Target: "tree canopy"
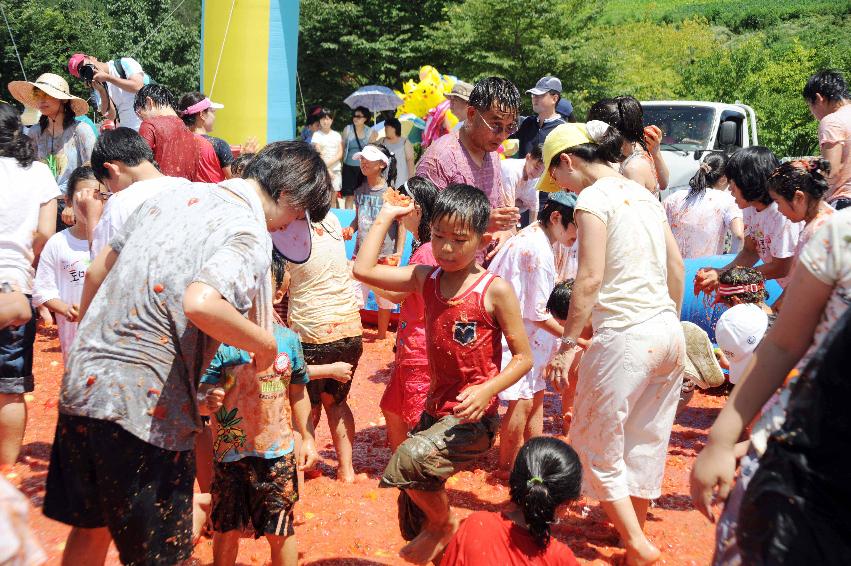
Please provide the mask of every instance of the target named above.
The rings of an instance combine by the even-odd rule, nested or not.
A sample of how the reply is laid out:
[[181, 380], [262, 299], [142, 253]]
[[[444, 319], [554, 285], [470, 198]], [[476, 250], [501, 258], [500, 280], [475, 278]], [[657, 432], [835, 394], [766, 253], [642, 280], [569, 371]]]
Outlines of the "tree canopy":
[[[338, 112], [344, 110], [343, 99], [358, 87], [372, 83], [398, 88], [425, 64], [470, 82], [489, 75], [506, 76], [524, 90], [546, 73], [559, 76], [580, 120], [596, 99], [629, 93], [640, 99], [692, 99], [751, 104], [758, 114], [761, 142], [781, 155], [816, 154], [816, 126], [800, 94], [808, 75], [827, 66], [851, 74], [851, 3], [829, 0], [554, 0], [544, 3], [485, 0], [301, 0], [298, 65], [301, 100], [307, 105], [320, 103]], [[57, 72], [69, 79], [73, 93], [86, 97], [84, 84], [67, 76], [66, 62], [72, 52], [83, 51], [105, 59], [133, 55], [153, 78], [179, 93], [196, 89], [199, 81], [201, 0], [1, 0], [30, 81], [43, 72]], [[22, 77], [7, 31], [0, 32], [0, 98], [10, 100], [5, 84]], [[531, 102], [525, 97], [525, 112]]]

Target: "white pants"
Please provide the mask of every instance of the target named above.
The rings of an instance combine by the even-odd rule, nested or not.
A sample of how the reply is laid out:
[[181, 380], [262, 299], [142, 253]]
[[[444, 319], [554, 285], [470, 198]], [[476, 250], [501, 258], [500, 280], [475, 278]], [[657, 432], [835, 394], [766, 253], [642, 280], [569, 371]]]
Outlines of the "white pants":
[[660, 496], [668, 444], [681, 389], [684, 363], [685, 345], [681, 326], [674, 312], [664, 312], [642, 323], [623, 329], [602, 328], [594, 334], [592, 343], [581, 361], [575, 400], [575, 415], [570, 434], [572, 444], [580, 456], [583, 467], [583, 489], [588, 496], [601, 501], [614, 501], [630, 496], [654, 500]]

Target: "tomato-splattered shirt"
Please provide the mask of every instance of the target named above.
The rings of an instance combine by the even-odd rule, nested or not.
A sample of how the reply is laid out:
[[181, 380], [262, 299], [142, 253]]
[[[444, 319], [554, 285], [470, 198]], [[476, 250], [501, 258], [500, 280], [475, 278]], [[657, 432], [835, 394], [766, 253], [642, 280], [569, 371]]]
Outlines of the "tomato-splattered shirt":
[[253, 188], [240, 178], [222, 182], [234, 192], [226, 191], [220, 186], [199, 184], [182, 185], [179, 190], [166, 190], [141, 204], [109, 244], [119, 255], [79, 325], [76, 339], [70, 353], [60, 392], [59, 412], [113, 422], [144, 441], [164, 449], [176, 451], [191, 450], [201, 423], [197, 408], [196, 389], [200, 376], [207, 367], [220, 344], [187, 321], [183, 305], [184, 292], [192, 282], [201, 282], [215, 289], [240, 312], [246, 315], [256, 295], [267, 296], [271, 305], [271, 241], [262, 214], [262, 205]]
[[213, 431], [215, 460], [221, 462], [232, 462], [247, 457], [256, 457], [268, 459], [278, 458], [292, 451], [294, 447], [288, 389], [290, 384], [307, 384], [309, 380], [301, 344], [296, 333], [276, 323], [274, 329], [278, 353], [273, 365], [274, 373], [258, 374], [248, 352], [228, 345], [222, 344], [201, 379], [201, 383], [220, 386], [226, 392], [223, 404], [211, 417]]

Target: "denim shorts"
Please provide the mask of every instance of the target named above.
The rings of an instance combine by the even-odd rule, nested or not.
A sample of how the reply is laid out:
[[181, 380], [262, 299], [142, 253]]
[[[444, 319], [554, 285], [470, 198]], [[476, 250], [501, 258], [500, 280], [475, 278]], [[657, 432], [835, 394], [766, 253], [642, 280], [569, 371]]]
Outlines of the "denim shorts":
[[36, 332], [36, 311], [31, 307], [32, 311], [30, 320], [26, 324], [16, 327], [8, 327], [0, 330], [0, 394], [20, 394], [32, 392], [34, 388], [34, 381], [32, 373], [33, 349]]

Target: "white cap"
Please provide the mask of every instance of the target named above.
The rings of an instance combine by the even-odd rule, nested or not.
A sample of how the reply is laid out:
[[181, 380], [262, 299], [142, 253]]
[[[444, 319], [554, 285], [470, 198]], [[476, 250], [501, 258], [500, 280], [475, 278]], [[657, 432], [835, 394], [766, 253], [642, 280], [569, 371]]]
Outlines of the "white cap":
[[756, 304], [745, 303], [734, 306], [723, 313], [719, 319], [715, 330], [716, 338], [719, 347], [724, 353], [730, 364], [729, 375], [731, 383], [736, 384], [743, 374], [754, 351], [761, 341], [768, 327], [768, 315]]
[[381, 161], [388, 166], [390, 161], [387, 155], [375, 146], [373, 145], [368, 145], [361, 150], [361, 151], [354, 154], [352, 160], [359, 161], [362, 159], [369, 161]]

